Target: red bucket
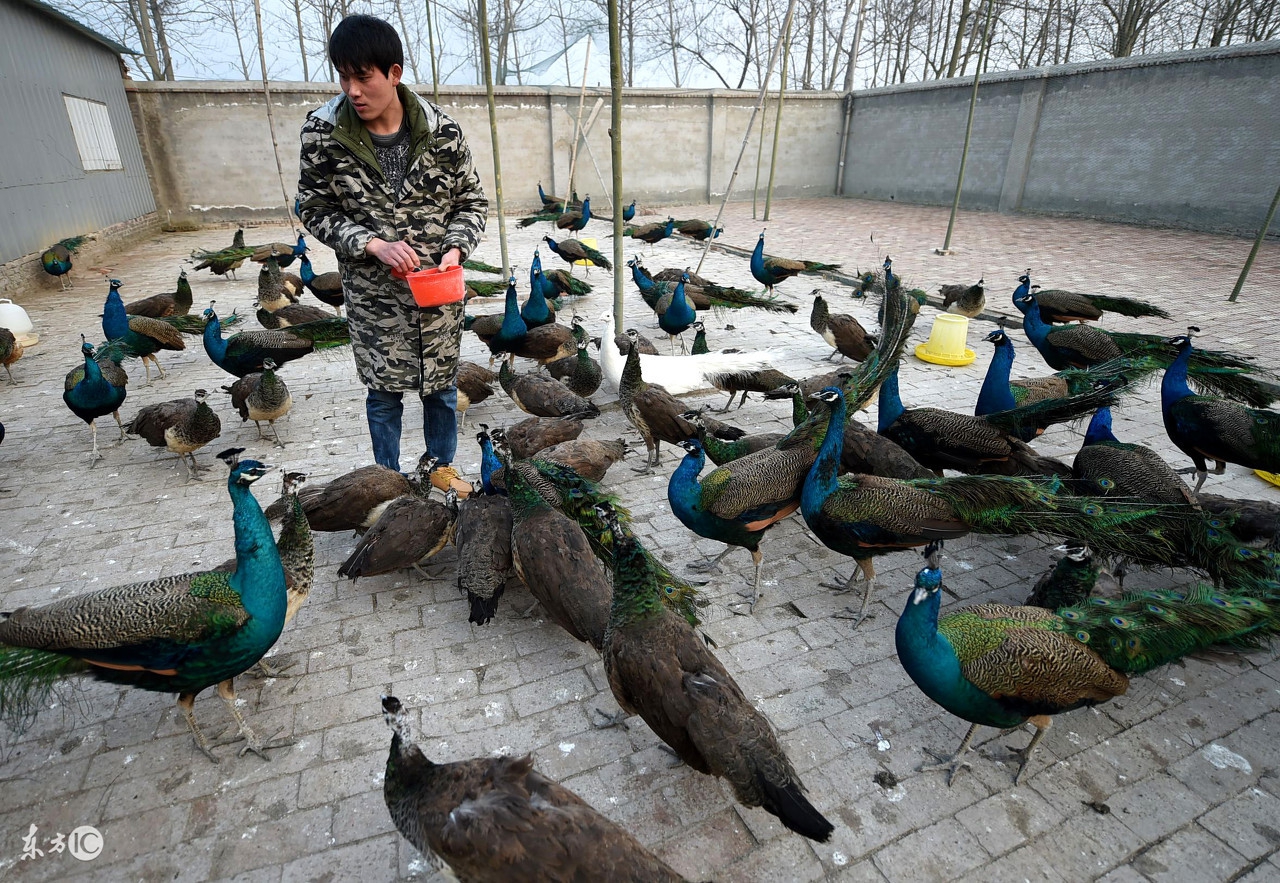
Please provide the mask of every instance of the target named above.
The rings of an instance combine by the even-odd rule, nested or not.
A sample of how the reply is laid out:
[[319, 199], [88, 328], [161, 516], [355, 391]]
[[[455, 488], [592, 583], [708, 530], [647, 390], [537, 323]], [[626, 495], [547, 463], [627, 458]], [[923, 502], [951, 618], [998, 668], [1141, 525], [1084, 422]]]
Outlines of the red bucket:
[[418, 307], [438, 307], [464, 301], [465, 285], [463, 275], [463, 268], [458, 264], [445, 269], [431, 268], [413, 271], [403, 276], [409, 286]]

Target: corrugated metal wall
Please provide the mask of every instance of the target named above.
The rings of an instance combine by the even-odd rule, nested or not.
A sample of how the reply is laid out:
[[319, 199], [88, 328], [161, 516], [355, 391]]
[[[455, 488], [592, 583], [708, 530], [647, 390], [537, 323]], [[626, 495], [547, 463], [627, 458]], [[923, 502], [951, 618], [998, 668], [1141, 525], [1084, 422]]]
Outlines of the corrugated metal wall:
[[[13, 0], [0, 0], [0, 121], [0, 222], [0, 263], [43, 249], [65, 237], [88, 233], [156, 210], [115, 55], [95, 42]], [[124, 170], [84, 172], [63, 94], [106, 103]]]

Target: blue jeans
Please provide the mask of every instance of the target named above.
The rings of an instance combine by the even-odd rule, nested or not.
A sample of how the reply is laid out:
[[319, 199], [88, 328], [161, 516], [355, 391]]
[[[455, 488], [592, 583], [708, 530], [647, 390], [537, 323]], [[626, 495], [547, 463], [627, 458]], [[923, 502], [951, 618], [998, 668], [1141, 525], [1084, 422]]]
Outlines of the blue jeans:
[[[403, 393], [368, 389], [366, 403], [366, 414], [376, 463], [395, 471], [400, 471], [399, 459], [403, 409]], [[438, 458], [440, 466], [451, 463], [457, 449], [457, 427], [456, 416], [457, 390], [454, 385], [430, 394], [423, 398], [423, 433], [427, 453]]]

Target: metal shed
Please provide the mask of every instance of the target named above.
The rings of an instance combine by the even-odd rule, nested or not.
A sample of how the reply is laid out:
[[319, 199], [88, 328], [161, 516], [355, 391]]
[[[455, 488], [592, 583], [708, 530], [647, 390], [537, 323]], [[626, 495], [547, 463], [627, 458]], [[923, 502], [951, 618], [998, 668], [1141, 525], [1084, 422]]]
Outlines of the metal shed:
[[0, 0], [0, 120], [0, 154], [6, 158], [0, 166], [0, 264], [36, 252], [66, 237], [93, 232], [155, 212], [155, 204], [123, 84], [122, 54], [137, 54], [37, 0]]

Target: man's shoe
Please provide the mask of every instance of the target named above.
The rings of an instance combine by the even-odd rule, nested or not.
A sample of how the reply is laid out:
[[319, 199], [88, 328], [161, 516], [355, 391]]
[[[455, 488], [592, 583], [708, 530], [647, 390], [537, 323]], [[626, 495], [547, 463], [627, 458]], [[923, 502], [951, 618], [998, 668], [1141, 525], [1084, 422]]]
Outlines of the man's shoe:
[[431, 485], [443, 492], [451, 488], [455, 490], [460, 500], [465, 499], [469, 496], [472, 490], [470, 483], [462, 480], [456, 470], [448, 465], [435, 467], [430, 474]]

